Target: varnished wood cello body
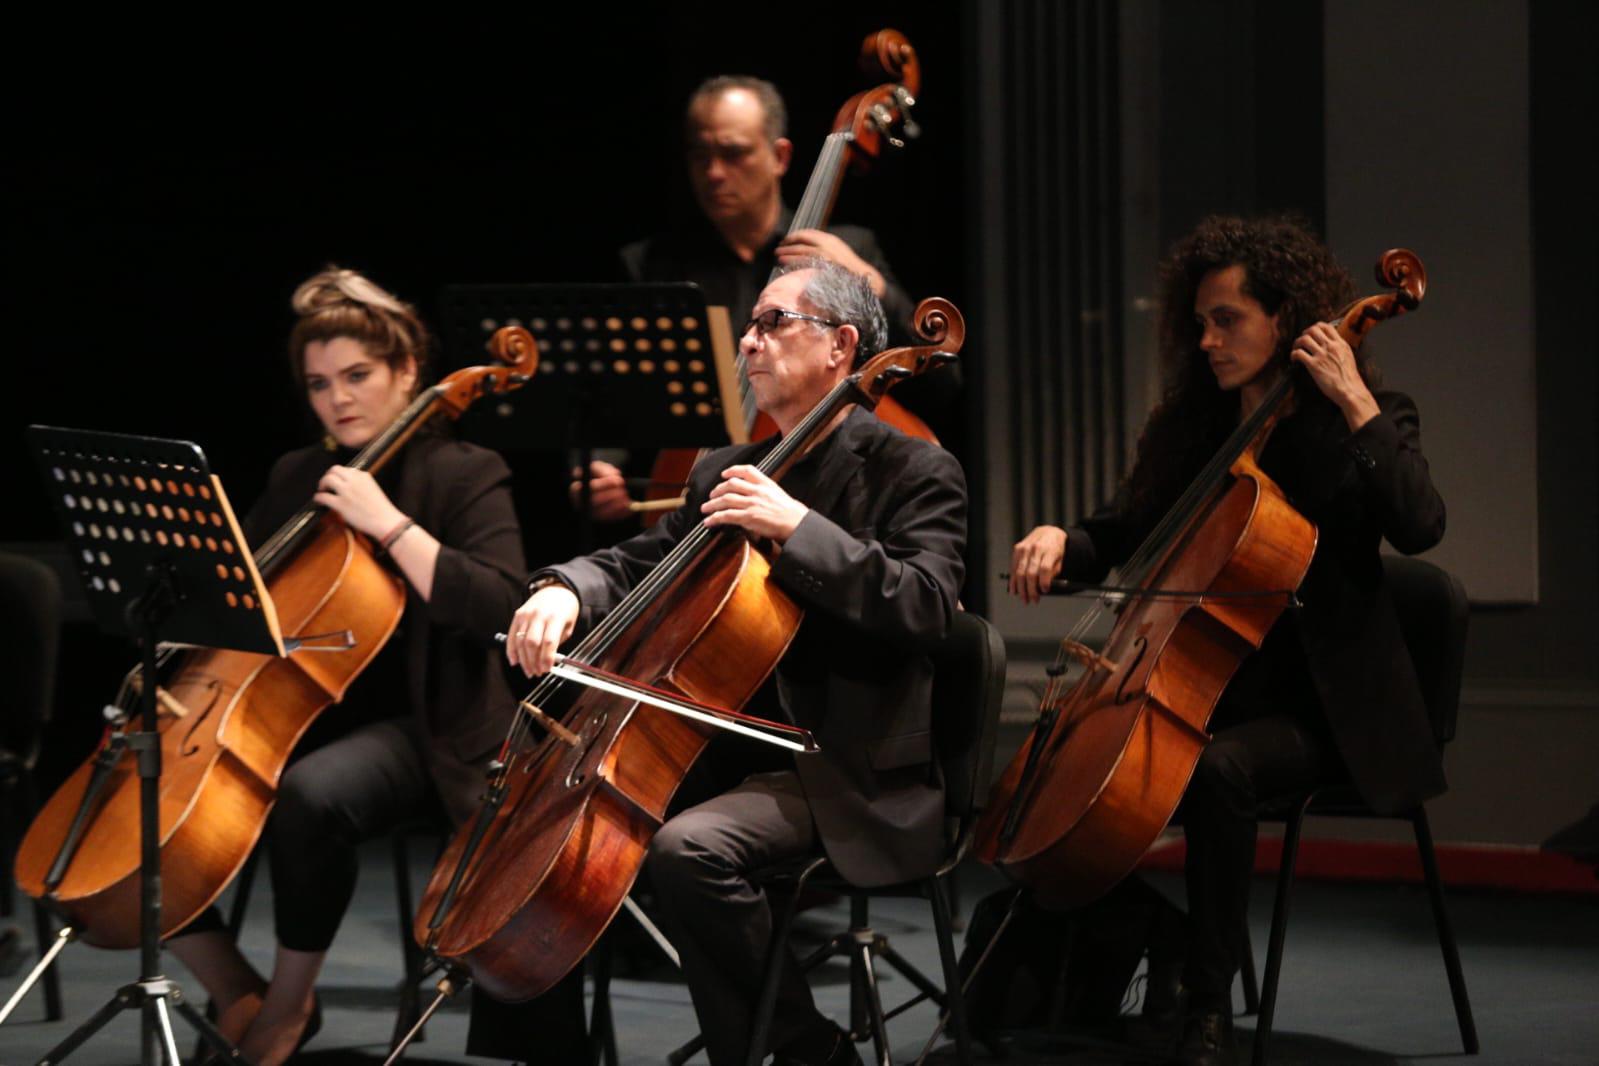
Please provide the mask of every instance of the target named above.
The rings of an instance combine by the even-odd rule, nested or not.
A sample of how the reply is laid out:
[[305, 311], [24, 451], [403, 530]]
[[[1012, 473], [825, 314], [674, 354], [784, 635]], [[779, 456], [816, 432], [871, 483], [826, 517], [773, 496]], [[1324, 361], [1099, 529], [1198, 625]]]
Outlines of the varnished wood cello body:
[[[1056, 906], [1076, 906], [1095, 900], [1127, 874], [1168, 824], [1205, 746], [1210, 715], [1243, 659], [1257, 650], [1304, 578], [1316, 548], [1316, 529], [1292, 508], [1256, 460], [1273, 427], [1292, 402], [1295, 371], [1284, 373], [1255, 413], [1242, 424], [1121, 573], [1116, 620], [1102, 650], [1095, 652], [1076, 639], [1090, 619], [1062, 644], [1034, 732], [1006, 769], [976, 830], [976, 853]], [[1378, 282], [1397, 291], [1356, 301], [1334, 323], [1353, 349], [1374, 325], [1418, 306], [1425, 292], [1425, 271], [1413, 253], [1397, 249], [1384, 255], [1377, 269]], [[1069, 689], [1060, 682], [1070, 659], [1087, 668]]]
[[[161, 935], [166, 936], [188, 924], [222, 892], [255, 847], [274, 802], [278, 782], [297, 740], [328, 705], [339, 700], [394, 633], [405, 608], [404, 580], [378, 562], [368, 541], [314, 503], [302, 509], [256, 551], [255, 564], [267, 583], [283, 633], [308, 645], [284, 658], [227, 650], [162, 650], [159, 690], [163, 774], [160, 779]], [[28, 895], [48, 901], [85, 941], [106, 948], [129, 948], [139, 945], [139, 779], [131, 756], [126, 754], [96, 776], [98, 756], [81, 766], [45, 803], [20, 844], [15, 867], [18, 884]], [[463, 369], [423, 392], [350, 465], [373, 473], [382, 468], [433, 416], [456, 416], [480, 395], [518, 387], [537, 365], [537, 347], [525, 330], [502, 330], [492, 344], [503, 365]], [[117, 704], [131, 715], [143, 678], [137, 669], [124, 682]], [[63, 871], [56, 868], [64, 852], [71, 856]], [[338, 635], [336, 645], [314, 638]]]
[[[709, 727], [625, 697], [586, 688], [572, 699], [572, 683], [547, 676], [523, 702], [529, 722], [556, 719], [540, 739], [532, 724], [512, 738], [476, 823], [457, 832], [435, 870], [415, 918], [415, 938], [438, 958], [467, 969], [480, 987], [500, 1000], [525, 1000], [550, 988], [584, 957], [624, 901], [681, 779], [710, 739]], [[568, 652], [565, 660], [707, 707], [738, 710], [772, 671], [797, 630], [802, 612], [769, 576], [768, 559], [737, 530], [715, 531], [700, 524], [691, 531], [590, 634]], [[849, 404], [873, 405], [893, 382], [950, 360], [965, 336], [959, 313], [946, 301], [927, 300], [918, 308], [917, 328], [929, 345], [885, 351], [843, 382], [760, 462], [761, 470], [778, 479]]]
[[[921, 90], [921, 69], [914, 48], [901, 32], [888, 28], [869, 35], [862, 43], [859, 66], [869, 74], [880, 74], [893, 80], [852, 96], [840, 107], [787, 232], [826, 227], [831, 217], [846, 171], [865, 172], [882, 154], [885, 142], [897, 148], [918, 131], [908, 114]], [[677, 500], [703, 450], [676, 448], [661, 451], [652, 468], [646, 500], [668, 502]], [[888, 395], [875, 408], [877, 417], [910, 436], [937, 444], [937, 438], [925, 421]], [[742, 361], [738, 356], [738, 383], [748, 441], [760, 440], [777, 432], [774, 422], [756, 409]], [[662, 512], [659, 506], [643, 510], [645, 525], [653, 524]]]

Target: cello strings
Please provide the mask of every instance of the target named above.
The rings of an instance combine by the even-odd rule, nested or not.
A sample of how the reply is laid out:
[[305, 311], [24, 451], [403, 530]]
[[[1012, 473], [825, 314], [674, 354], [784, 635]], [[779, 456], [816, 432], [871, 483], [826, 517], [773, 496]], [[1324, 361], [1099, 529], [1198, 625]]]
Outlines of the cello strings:
[[[1193, 520], [1214, 496], [1224, 477], [1268, 420], [1274, 416], [1293, 386], [1292, 371], [1282, 376], [1256, 410], [1235, 429], [1122, 567], [1118, 568], [1119, 583], [1133, 587], [1143, 587], [1180, 537], [1192, 527]], [[1106, 596], [1100, 596], [1071, 629], [1057, 651], [1052, 675], [1046, 687], [1043, 707], [1051, 706], [1060, 696], [1061, 679], [1068, 664], [1067, 645], [1081, 642], [1112, 601]], [[1055, 737], [1064, 736], [1064, 730], [1057, 729]]]
[[796, 210], [789, 232], [823, 225], [838, 182], [838, 175], [851, 135], [846, 132], [834, 132], [826, 137], [811, 179]]
[[[253, 559], [264, 580], [268, 578], [289, 552], [298, 545], [315, 521], [327, 509], [313, 502], [303, 507], [273, 533], [253, 554]], [[350, 464], [352, 468], [364, 470], [377, 461], [396, 438], [416, 421], [429, 413], [437, 398], [438, 388], [434, 387], [422, 391], [384, 432], [362, 449]], [[165, 645], [157, 650], [157, 667], [164, 668], [181, 649]], [[128, 678], [142, 678], [143, 663], [131, 667]], [[127, 712], [129, 708], [124, 706], [119, 689], [118, 707]]]
[[[653, 605], [659, 592], [683, 573], [701, 556], [703, 547], [722, 530], [705, 525], [702, 518], [698, 525], [674, 547], [666, 555], [592, 632], [567, 654], [580, 662], [592, 662], [610, 648], [616, 639]], [[757, 467], [768, 476], [783, 468], [823, 423], [830, 418], [848, 401], [859, 380], [859, 374], [853, 374], [838, 385], [788, 434], [773, 447]], [[546, 675], [524, 699], [540, 707], [569, 682]], [[518, 745], [530, 727], [526, 715], [518, 714], [511, 729]], [[562, 724], [571, 727], [569, 710]]]
[[[792, 219], [788, 233], [825, 225], [839, 180], [839, 173], [851, 136], [848, 132], [834, 132], [826, 137], [812, 174]], [[758, 415], [754, 396], [749, 384], [747, 362], [741, 348], [735, 348], [735, 365], [740, 404], [746, 428], [753, 429]], [[777, 276], [782, 267], [778, 264], [768, 277], [768, 282]]]

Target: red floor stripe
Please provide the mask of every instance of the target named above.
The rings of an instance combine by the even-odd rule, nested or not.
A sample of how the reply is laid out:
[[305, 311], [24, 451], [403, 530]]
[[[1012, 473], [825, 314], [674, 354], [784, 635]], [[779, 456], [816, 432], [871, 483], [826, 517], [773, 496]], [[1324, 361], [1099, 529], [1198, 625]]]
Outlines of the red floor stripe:
[[[1440, 844], [1435, 847], [1441, 875], [1446, 886], [1495, 888], [1517, 891], [1599, 894], [1599, 878], [1594, 867], [1560, 854], [1526, 846]], [[1295, 876], [1308, 879], [1423, 883], [1423, 874], [1415, 845], [1388, 842], [1301, 839]], [[1139, 864], [1146, 869], [1182, 871], [1186, 847], [1179, 839], [1154, 847]], [[1262, 837], [1256, 850], [1255, 872], [1274, 875], [1281, 860], [1281, 838]]]

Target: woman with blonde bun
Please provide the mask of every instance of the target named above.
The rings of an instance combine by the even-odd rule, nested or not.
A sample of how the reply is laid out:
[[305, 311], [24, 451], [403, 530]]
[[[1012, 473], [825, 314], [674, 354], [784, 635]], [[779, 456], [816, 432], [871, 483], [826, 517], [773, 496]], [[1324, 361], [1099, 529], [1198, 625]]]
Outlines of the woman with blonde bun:
[[266, 490], [243, 521], [247, 538], [258, 545], [311, 498], [368, 539], [405, 583], [406, 603], [399, 627], [341, 703], [326, 709], [301, 742], [284, 776], [263, 838], [270, 864], [277, 949], [269, 979], [248, 963], [212, 909], [169, 939], [168, 946], [207, 988], [218, 1011], [219, 1026], [257, 1066], [275, 1066], [290, 1057], [321, 1025], [314, 984], [354, 891], [358, 843], [437, 810], [459, 823], [472, 813], [486, 767], [508, 727], [515, 705], [491, 638], [520, 602], [526, 570], [506, 465], [497, 454], [434, 432], [421, 432], [376, 476], [346, 464], [390, 424], [416, 395], [427, 366], [430, 338], [414, 309], [354, 271], [330, 267], [302, 284], [293, 295], [295, 322], [288, 344], [290, 370], [325, 435], [321, 441], [285, 454], [273, 467]]

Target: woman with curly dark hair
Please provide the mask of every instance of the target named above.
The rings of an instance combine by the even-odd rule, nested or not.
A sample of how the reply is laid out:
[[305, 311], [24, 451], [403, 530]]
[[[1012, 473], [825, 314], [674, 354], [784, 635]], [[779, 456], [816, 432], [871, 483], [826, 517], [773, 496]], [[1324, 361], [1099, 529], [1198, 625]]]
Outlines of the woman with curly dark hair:
[[[1320, 534], [1301, 592], [1302, 609], [1285, 612], [1260, 649], [1240, 667], [1210, 719], [1212, 738], [1199, 760], [1179, 812], [1187, 840], [1188, 941], [1167, 960], [1188, 1002], [1180, 1061], [1203, 1065], [1227, 1061], [1232, 1042], [1230, 1000], [1246, 918], [1259, 806], [1334, 779], [1350, 779], [1373, 809], [1402, 810], [1444, 790], [1438, 754], [1384, 578], [1378, 548], [1383, 539], [1407, 555], [1433, 547], [1443, 535], [1445, 512], [1422, 455], [1416, 406], [1404, 394], [1375, 389], [1376, 373], [1327, 322], [1353, 297], [1352, 279], [1302, 223], [1290, 218], [1247, 219], [1212, 216], [1175, 247], [1162, 266], [1161, 353], [1167, 389], [1143, 432], [1133, 470], [1110, 505], [1074, 527], [1040, 526], [1013, 550], [1010, 587], [1024, 602], [1036, 602], [1057, 576], [1096, 582], [1127, 560], [1234, 428], [1257, 408], [1281, 375], [1299, 367], [1291, 406], [1260, 453], [1260, 464]], [[1162, 961], [1152, 949], [1152, 998]]]

